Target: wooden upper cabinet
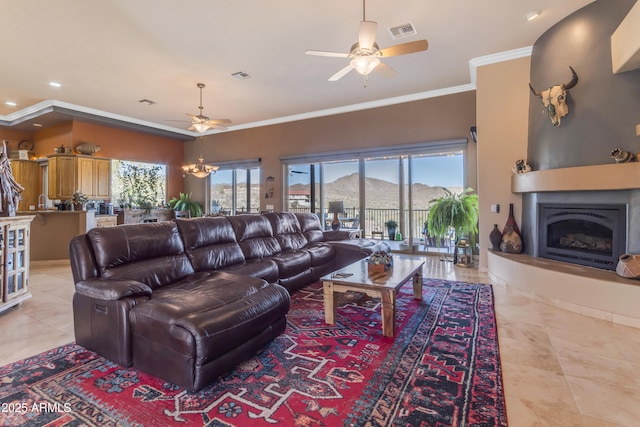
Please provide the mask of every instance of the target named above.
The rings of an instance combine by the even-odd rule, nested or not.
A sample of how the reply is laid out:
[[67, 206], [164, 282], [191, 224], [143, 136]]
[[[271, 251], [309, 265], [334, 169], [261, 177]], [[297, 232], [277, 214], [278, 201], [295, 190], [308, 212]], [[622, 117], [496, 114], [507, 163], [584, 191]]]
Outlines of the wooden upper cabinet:
[[107, 159], [101, 159], [95, 158], [94, 177], [94, 190], [96, 198], [101, 199], [111, 199], [111, 160]]
[[53, 155], [49, 157], [48, 179], [49, 177], [49, 198], [54, 199], [70, 199], [76, 191], [80, 191], [91, 199], [110, 199], [111, 195], [110, 191], [111, 183], [111, 159], [97, 158], [89, 156], [75, 155]]
[[16, 182], [20, 184], [24, 189], [22, 193], [22, 200], [19, 202], [17, 210], [20, 211], [28, 211], [30, 206], [34, 206], [34, 209], [37, 209], [38, 199], [40, 192], [40, 167], [36, 161], [28, 160], [20, 160], [16, 159], [10, 161], [13, 175]]

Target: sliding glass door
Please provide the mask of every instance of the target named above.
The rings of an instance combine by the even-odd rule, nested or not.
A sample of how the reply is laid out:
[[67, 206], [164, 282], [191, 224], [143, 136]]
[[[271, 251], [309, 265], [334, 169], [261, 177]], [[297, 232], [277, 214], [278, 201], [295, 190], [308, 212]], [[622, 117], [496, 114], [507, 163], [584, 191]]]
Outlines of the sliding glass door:
[[[306, 162], [284, 160], [287, 179], [287, 208], [292, 211], [304, 210], [318, 213], [325, 227], [329, 229], [333, 214], [329, 214], [329, 205], [336, 206], [335, 202], [341, 202], [344, 208], [338, 215], [341, 228], [359, 229], [363, 237], [376, 237], [391, 240], [392, 249], [413, 252], [433, 252], [449, 250], [455, 236], [437, 241], [427, 234], [425, 226], [431, 202], [444, 194], [446, 189], [455, 193], [462, 192], [466, 178], [465, 170], [466, 140], [454, 140], [440, 143], [407, 146], [402, 148], [372, 149], [370, 155], [366, 152], [354, 154], [337, 153], [305, 158]], [[389, 236], [387, 224], [396, 224], [396, 231], [393, 236]]]
[[450, 251], [455, 237], [452, 233], [449, 238], [437, 240], [427, 232], [426, 223], [431, 202], [445, 194], [443, 187], [454, 193], [462, 192], [464, 179], [464, 161], [463, 150], [449, 152], [413, 155], [410, 160], [411, 178], [411, 209], [413, 221], [412, 236], [415, 250], [434, 252]]

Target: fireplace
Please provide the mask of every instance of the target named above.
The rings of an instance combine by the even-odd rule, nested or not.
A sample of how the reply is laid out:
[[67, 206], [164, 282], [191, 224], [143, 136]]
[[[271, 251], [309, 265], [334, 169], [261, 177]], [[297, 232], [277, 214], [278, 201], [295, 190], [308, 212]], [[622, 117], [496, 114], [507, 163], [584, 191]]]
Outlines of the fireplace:
[[603, 204], [591, 205], [550, 203], [539, 205], [539, 240], [538, 245], [540, 257], [563, 261], [587, 266], [611, 270], [615, 270], [619, 256], [625, 253], [627, 245], [627, 206], [623, 204]]

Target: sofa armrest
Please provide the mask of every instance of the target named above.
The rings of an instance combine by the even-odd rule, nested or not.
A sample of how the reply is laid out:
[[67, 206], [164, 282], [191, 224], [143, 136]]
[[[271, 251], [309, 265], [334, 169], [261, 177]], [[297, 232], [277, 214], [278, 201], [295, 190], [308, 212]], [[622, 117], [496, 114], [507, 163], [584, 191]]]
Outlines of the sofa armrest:
[[323, 232], [325, 241], [336, 241], [354, 239], [354, 232], [349, 230], [328, 230]]
[[86, 280], [79, 281], [75, 286], [76, 292], [85, 296], [92, 298], [104, 300], [115, 301], [124, 298], [143, 296], [151, 296], [152, 290], [147, 284], [132, 280], [115, 280], [91, 278]]

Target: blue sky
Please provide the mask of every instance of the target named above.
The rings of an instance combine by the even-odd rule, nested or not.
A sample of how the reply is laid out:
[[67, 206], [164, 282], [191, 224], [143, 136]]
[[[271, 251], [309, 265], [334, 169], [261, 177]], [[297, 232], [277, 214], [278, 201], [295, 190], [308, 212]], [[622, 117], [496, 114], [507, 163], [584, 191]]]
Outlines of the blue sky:
[[[436, 156], [414, 157], [413, 162], [413, 182], [426, 184], [432, 186], [457, 187], [463, 187], [463, 155], [459, 154], [450, 156]], [[367, 176], [388, 181], [397, 184], [398, 180], [398, 160], [372, 160], [365, 163]], [[357, 162], [349, 162], [347, 163], [329, 163], [324, 166], [324, 179], [326, 183], [332, 182], [341, 177], [357, 172]], [[309, 174], [290, 174], [290, 184], [300, 183], [307, 184], [309, 180]], [[308, 167], [294, 167], [293, 170], [308, 171]]]

